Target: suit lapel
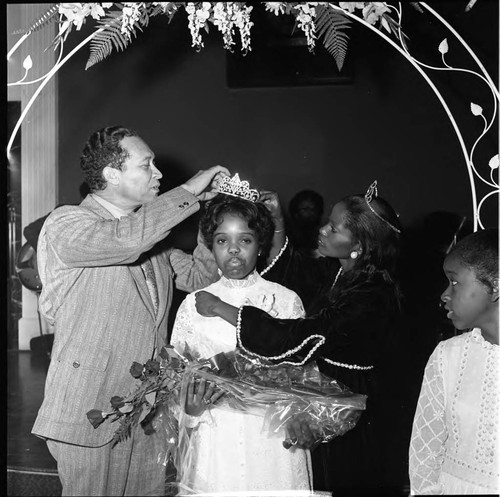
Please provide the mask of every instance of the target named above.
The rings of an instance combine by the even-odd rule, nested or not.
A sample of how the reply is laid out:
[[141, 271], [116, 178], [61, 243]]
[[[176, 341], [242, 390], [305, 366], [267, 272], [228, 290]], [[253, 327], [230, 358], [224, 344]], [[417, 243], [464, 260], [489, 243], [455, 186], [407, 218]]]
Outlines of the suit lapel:
[[165, 269], [162, 270], [161, 265], [160, 256], [152, 256], [151, 260], [157, 286], [158, 298], [158, 312], [156, 317], [158, 321], [161, 321], [166, 310], [167, 290], [165, 286], [165, 281], [164, 277]]
[[[140, 264], [140, 259], [135, 263], [123, 267], [128, 267], [137, 287], [140, 296], [146, 306], [154, 319], [156, 319], [153, 302], [147, 285], [145, 276]], [[91, 210], [105, 219], [115, 219], [115, 216], [110, 212], [90, 195], [88, 195], [81, 203], [80, 205]], [[157, 265], [153, 264], [155, 268], [155, 276], [158, 271]], [[158, 288], [160, 301], [161, 303], [160, 292]], [[160, 305], [158, 309], [162, 309]]]

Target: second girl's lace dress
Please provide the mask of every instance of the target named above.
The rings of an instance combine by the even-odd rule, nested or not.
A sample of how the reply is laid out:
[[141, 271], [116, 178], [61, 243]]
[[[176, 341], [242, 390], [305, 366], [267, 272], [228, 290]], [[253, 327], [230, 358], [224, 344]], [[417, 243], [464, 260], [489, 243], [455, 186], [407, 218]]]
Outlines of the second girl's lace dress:
[[410, 447], [409, 462], [410, 479], [412, 494], [422, 495], [461, 494], [499, 494], [499, 461], [498, 457], [499, 441], [498, 427], [499, 421], [499, 347], [486, 341], [478, 329], [457, 336], [439, 343], [428, 362], [416, 411]]
[[[192, 456], [188, 465], [178, 468], [182, 492], [190, 491], [200, 493], [284, 490], [301, 490], [308, 491], [311, 487], [311, 464], [309, 451], [295, 448], [285, 450], [282, 443], [287, 436], [283, 433], [272, 435], [263, 430], [263, 419], [260, 415], [228, 409], [222, 398], [217, 404], [197, 418], [189, 417], [195, 427], [191, 435], [189, 446]], [[198, 314], [195, 307], [195, 293], [188, 295], [179, 308], [171, 340], [172, 345], [182, 353], [186, 344], [200, 358], [208, 358], [218, 353], [233, 351], [236, 347], [236, 328], [220, 318], [207, 318]], [[272, 315], [283, 318], [298, 318], [304, 315], [302, 303], [296, 294], [283, 286], [266, 280], [255, 271], [246, 280], [233, 280], [224, 278], [204, 289], [234, 306], [246, 304], [264, 309]]]

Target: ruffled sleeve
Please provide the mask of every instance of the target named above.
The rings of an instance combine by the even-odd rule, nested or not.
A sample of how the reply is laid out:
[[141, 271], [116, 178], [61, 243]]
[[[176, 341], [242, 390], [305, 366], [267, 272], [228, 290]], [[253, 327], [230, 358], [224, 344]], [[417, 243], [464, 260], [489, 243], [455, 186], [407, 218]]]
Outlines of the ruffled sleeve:
[[170, 342], [175, 349], [182, 353], [184, 350], [186, 342], [190, 346], [194, 340], [194, 328], [192, 322], [191, 313], [189, 310], [188, 300], [189, 296], [183, 300], [178, 309], [174, 325]]
[[445, 442], [448, 436], [444, 415], [445, 405], [442, 359], [443, 355], [443, 343], [440, 343], [430, 357], [426, 367], [414, 419], [409, 452], [409, 471], [411, 490], [411, 494], [429, 494], [438, 495], [443, 494], [443, 489], [438, 482], [444, 458]]

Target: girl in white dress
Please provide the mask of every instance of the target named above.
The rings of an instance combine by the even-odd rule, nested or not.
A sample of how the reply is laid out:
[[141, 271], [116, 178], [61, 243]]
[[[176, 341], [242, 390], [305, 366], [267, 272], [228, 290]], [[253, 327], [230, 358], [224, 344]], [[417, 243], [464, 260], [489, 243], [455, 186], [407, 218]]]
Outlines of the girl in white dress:
[[422, 495], [499, 494], [499, 380], [498, 229], [487, 229], [471, 234], [460, 241], [444, 261], [444, 271], [449, 281], [449, 285], [441, 297], [450, 318], [458, 330], [473, 329], [438, 344], [427, 364], [414, 420], [409, 455], [409, 471], [412, 494]]
[[[199, 384], [190, 384], [186, 400], [184, 421], [191, 429], [189, 447], [190, 459], [177, 469], [182, 493], [209, 493], [225, 492], [229, 495], [247, 494], [251, 492], [285, 491], [288, 496], [295, 492], [310, 494], [312, 477], [309, 451], [295, 447], [286, 451], [282, 444], [286, 435], [282, 433], [272, 435], [263, 431], [263, 416], [230, 409], [213, 387], [201, 380]], [[221, 273], [221, 279], [205, 289], [236, 306], [246, 303], [262, 308], [281, 318], [298, 318], [304, 315], [303, 305], [296, 293], [276, 283], [267, 281], [258, 274], [255, 269], [259, 255], [266, 257], [272, 243], [274, 224], [270, 213], [263, 204], [219, 193], [209, 204], [200, 222], [200, 230], [213, 254]], [[170, 343], [182, 354], [187, 344], [191, 353], [202, 359], [209, 358], [220, 352], [230, 352], [236, 349], [236, 328], [220, 318], [204, 317], [197, 313], [195, 306], [195, 292], [187, 296], [179, 307]]]

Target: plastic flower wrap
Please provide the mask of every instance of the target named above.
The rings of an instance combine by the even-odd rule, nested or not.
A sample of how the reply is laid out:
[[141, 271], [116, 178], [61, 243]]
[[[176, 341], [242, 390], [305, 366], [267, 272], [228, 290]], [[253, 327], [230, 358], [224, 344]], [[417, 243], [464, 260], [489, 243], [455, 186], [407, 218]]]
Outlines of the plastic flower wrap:
[[270, 362], [247, 357], [238, 350], [230, 353], [220, 353], [208, 359], [196, 358], [186, 346], [183, 356], [171, 347], [163, 347], [157, 360], [150, 360], [144, 365], [134, 362], [130, 370], [131, 375], [141, 381], [140, 385], [126, 397], [115, 396], [111, 398], [111, 412], [105, 412], [94, 409], [87, 413], [88, 419], [96, 429], [104, 420], [119, 421], [114, 437], [114, 444], [126, 439], [139, 424], [146, 434], [155, 434], [163, 440], [164, 451], [158, 455], [158, 463], [174, 469], [183, 464], [179, 459], [189, 452], [189, 430], [197, 428], [188, 424], [189, 416], [185, 415], [183, 408], [188, 386], [193, 377], [195, 381], [203, 378], [215, 384], [224, 394], [211, 408], [249, 412], [262, 416], [262, 436], [270, 436], [286, 428], [287, 423], [298, 416], [312, 427], [318, 442], [326, 442], [334, 437], [342, 435], [355, 426], [366, 405], [366, 396], [352, 392], [345, 386], [320, 372], [314, 362], [305, 366], [277, 365]]

